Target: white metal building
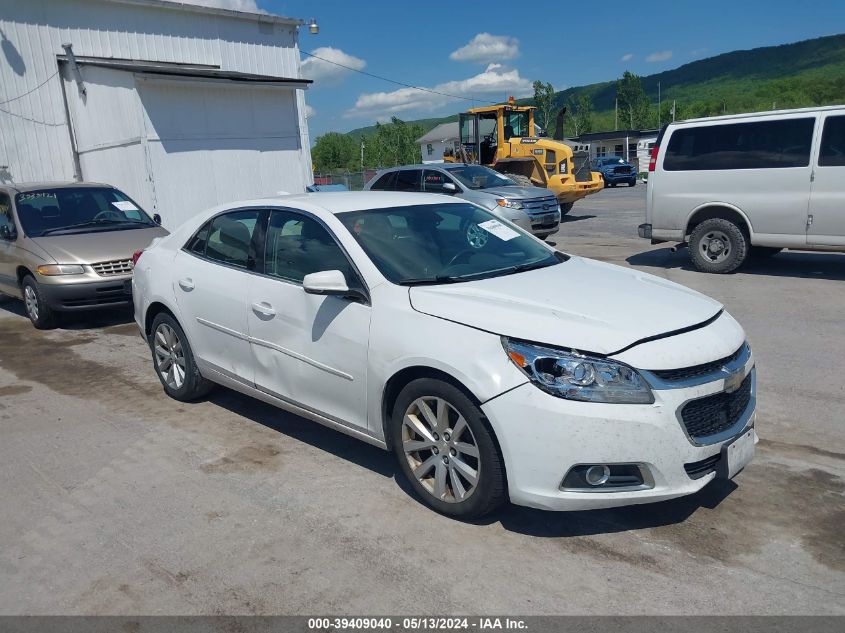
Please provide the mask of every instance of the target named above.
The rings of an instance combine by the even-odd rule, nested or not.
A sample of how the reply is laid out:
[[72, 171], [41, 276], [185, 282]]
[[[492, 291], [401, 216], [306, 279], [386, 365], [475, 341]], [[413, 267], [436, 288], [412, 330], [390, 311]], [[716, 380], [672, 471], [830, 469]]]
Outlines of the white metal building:
[[199, 210], [224, 202], [287, 191], [298, 192], [312, 182], [310, 148], [305, 112], [304, 90], [311, 81], [301, 78], [298, 33], [299, 20], [271, 15], [247, 13], [160, 0], [0, 0], [0, 180], [8, 182], [88, 180], [110, 183], [125, 191], [151, 213], [160, 213], [165, 227], [173, 228]]

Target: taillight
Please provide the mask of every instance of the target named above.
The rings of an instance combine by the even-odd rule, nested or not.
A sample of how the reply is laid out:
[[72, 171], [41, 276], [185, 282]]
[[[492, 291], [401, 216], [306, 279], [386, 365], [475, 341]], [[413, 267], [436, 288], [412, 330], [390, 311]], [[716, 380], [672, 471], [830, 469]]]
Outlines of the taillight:
[[132, 256], [131, 261], [132, 269], [136, 266], [138, 261], [143, 253], [143, 249], [140, 249], [135, 251]]
[[659, 146], [655, 143], [651, 151], [649, 164], [648, 169], [649, 172], [654, 172], [656, 167], [656, 162], [659, 150]]

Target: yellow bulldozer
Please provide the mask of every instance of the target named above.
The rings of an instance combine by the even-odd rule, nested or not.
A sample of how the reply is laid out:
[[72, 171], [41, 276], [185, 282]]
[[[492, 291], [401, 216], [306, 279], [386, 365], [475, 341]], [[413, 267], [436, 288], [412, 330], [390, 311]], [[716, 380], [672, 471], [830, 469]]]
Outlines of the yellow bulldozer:
[[591, 171], [588, 152], [574, 152], [562, 139], [564, 108], [558, 116], [555, 139], [535, 134], [534, 106], [517, 106], [511, 96], [508, 103], [471, 109], [459, 115], [460, 144], [455, 151], [444, 156], [445, 162], [463, 162], [485, 165], [507, 175], [519, 185], [533, 185], [550, 189], [559, 201], [561, 214], [567, 213], [575, 202], [602, 189], [604, 183], [600, 173]]

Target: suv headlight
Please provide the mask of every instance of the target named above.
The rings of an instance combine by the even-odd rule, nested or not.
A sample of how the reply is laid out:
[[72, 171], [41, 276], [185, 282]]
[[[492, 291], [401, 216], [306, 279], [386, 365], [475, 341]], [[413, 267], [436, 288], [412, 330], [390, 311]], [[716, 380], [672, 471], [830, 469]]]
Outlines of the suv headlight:
[[502, 337], [502, 344], [511, 361], [524, 372], [533, 384], [550, 394], [564, 399], [592, 402], [628, 404], [650, 404], [655, 401], [650, 388], [636, 370], [624, 364], [611, 360], [574, 353]]
[[515, 200], [508, 199], [504, 198], [500, 198], [496, 200], [498, 205], [508, 208], [520, 210], [524, 209], [522, 202]]
[[36, 268], [36, 272], [44, 276], [73, 275], [78, 274], [84, 274], [85, 271], [83, 265], [72, 265], [50, 264], [45, 265], [41, 265]]

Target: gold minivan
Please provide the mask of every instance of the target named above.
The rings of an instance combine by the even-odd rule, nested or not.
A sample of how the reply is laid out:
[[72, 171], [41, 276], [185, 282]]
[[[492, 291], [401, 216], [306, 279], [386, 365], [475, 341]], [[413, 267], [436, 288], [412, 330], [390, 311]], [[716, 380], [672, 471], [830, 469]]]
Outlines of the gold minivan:
[[151, 217], [123, 192], [107, 184], [73, 182], [69, 183], [0, 184], [0, 293], [23, 299], [28, 317], [37, 329], [48, 329], [55, 325], [56, 313], [109, 308], [128, 305], [131, 301], [132, 258], [134, 253], [148, 246], [154, 239], [169, 234], [160, 225], [158, 216]]

